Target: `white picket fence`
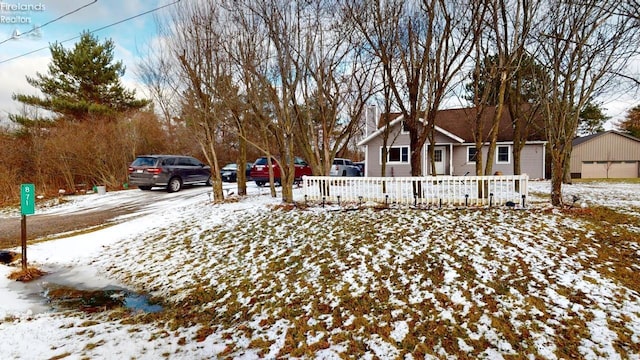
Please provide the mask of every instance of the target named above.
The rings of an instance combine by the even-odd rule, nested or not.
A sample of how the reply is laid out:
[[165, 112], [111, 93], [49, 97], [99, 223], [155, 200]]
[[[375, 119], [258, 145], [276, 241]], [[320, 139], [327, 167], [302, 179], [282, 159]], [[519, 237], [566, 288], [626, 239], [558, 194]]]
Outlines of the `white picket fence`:
[[302, 183], [305, 199], [309, 201], [317, 201], [325, 203], [372, 202], [387, 204], [428, 205], [470, 206], [499, 205], [526, 206], [527, 190], [529, 179], [527, 175], [517, 175], [513, 176], [447, 176], [425, 177], [343, 177], [309, 176], [303, 177]]

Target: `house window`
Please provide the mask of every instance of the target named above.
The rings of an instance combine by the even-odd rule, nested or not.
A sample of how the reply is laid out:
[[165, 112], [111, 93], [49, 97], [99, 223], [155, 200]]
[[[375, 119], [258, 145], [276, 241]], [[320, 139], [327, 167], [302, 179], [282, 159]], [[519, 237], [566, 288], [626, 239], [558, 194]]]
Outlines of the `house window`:
[[435, 149], [434, 152], [434, 161], [437, 162], [442, 162], [443, 160], [443, 150], [441, 149]]
[[[389, 147], [387, 153], [387, 163], [409, 163], [409, 146], [396, 146], [394, 147]], [[382, 147], [381, 149], [381, 159], [383, 158]]]
[[467, 147], [467, 163], [475, 163], [477, 159], [477, 151], [476, 147], [470, 146], [471, 147]]
[[510, 163], [510, 155], [511, 151], [510, 146], [506, 145], [500, 145], [502, 146], [497, 146], [496, 153], [496, 159], [497, 159], [496, 163], [501, 164], [506, 164]]

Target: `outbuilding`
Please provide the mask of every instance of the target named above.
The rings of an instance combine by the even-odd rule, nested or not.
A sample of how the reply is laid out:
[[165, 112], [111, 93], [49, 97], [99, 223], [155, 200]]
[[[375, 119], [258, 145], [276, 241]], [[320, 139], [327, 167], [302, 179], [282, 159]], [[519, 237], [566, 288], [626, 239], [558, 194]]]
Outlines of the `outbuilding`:
[[619, 131], [611, 130], [587, 136], [574, 139], [572, 143], [573, 147], [570, 166], [571, 176], [574, 178], [636, 178], [640, 177], [640, 139]]

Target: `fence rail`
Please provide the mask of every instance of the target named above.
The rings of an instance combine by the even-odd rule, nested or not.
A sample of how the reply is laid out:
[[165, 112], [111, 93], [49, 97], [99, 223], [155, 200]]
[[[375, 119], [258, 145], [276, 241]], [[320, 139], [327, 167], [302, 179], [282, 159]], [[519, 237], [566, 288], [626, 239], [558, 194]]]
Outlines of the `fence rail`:
[[528, 175], [514, 175], [512, 176], [447, 176], [425, 177], [345, 177], [305, 176], [302, 181], [305, 199], [312, 201], [341, 202], [365, 202], [390, 203], [421, 205], [464, 205], [468, 206], [518, 204], [522, 207], [526, 206]]

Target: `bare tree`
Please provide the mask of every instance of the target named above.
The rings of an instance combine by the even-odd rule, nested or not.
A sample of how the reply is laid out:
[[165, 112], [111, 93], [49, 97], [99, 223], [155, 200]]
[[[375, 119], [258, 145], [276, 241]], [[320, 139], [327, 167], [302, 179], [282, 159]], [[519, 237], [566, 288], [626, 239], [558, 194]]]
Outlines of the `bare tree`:
[[394, 141], [390, 141], [391, 129], [386, 125], [391, 121], [390, 115], [395, 103], [395, 96], [391, 85], [396, 79], [401, 77], [400, 67], [395, 48], [399, 41], [400, 34], [398, 27], [403, 10], [403, 2], [393, 1], [384, 2], [380, 1], [373, 2], [345, 0], [343, 8], [345, 9], [346, 23], [350, 22], [359, 33], [358, 48], [363, 49], [372, 60], [377, 61], [382, 85], [382, 105], [383, 113], [380, 119], [374, 119], [375, 123], [381, 119], [383, 128], [382, 138], [381, 171], [380, 176], [386, 176], [386, 169], [388, 148]]
[[[247, 95], [248, 102], [255, 116], [262, 123], [263, 135], [268, 131], [274, 138], [270, 143], [275, 143], [280, 156], [282, 195], [283, 202], [293, 203], [293, 186], [295, 175], [295, 133], [298, 128], [296, 111], [302, 78], [307, 75], [299, 70], [300, 60], [305, 41], [302, 35], [303, 20], [309, 17], [313, 9], [309, 4], [301, 2], [275, 1], [262, 0], [254, 1], [231, 1], [227, 5], [233, 14], [233, 23], [238, 26], [236, 38], [242, 41], [234, 57], [237, 66], [242, 68], [241, 80]], [[265, 152], [270, 160], [270, 148], [266, 147]]]
[[[154, 106], [158, 108], [166, 124], [170, 124], [172, 119], [180, 114], [179, 105], [180, 87], [176, 70], [178, 66], [175, 59], [167, 48], [167, 45], [160, 40], [147, 46], [145, 55], [137, 65], [135, 72], [136, 75], [145, 86], [149, 95], [153, 102]], [[158, 33], [171, 36], [170, 29], [162, 26], [158, 26]]]
[[[474, 157], [475, 163], [475, 173], [478, 177], [483, 174], [483, 147], [487, 139], [485, 137], [485, 130], [486, 123], [485, 108], [489, 105], [494, 103], [492, 93], [495, 89], [494, 85], [496, 76], [497, 67], [490, 64], [492, 59], [488, 52], [488, 47], [484, 45], [485, 38], [478, 36], [474, 45], [474, 50], [476, 59], [474, 69], [472, 75], [472, 83], [467, 87], [472, 89], [472, 102], [474, 106], [473, 112], [468, 114], [467, 119], [472, 130], [472, 135], [475, 145], [475, 153]], [[476, 20], [482, 22], [483, 19]]]
[[[514, 84], [521, 84], [522, 67], [527, 65], [526, 60], [525, 46], [528, 41], [533, 19], [538, 8], [538, 2], [525, 0], [488, 0], [486, 16], [476, 21], [483, 23], [482, 37], [478, 37], [475, 45], [476, 65], [473, 74], [473, 82], [467, 89], [473, 88], [473, 102], [476, 108], [476, 115], [472, 124], [476, 147], [476, 175], [491, 175], [500, 123], [506, 106], [512, 111], [512, 115], [520, 115], [514, 117], [514, 133], [519, 137], [514, 143], [514, 154], [519, 154], [524, 145], [523, 130], [523, 119], [527, 119], [522, 112], [522, 104], [515, 102], [523, 100], [513, 92]], [[487, 141], [489, 146], [483, 172], [483, 156], [482, 147]], [[487, 105], [491, 105], [492, 113], [490, 117], [484, 115]], [[488, 129], [485, 135], [485, 125]]]
[[174, 11], [170, 20], [172, 32], [167, 44], [178, 66], [178, 75], [184, 83], [185, 88], [181, 92], [181, 117], [193, 132], [207, 161], [211, 167], [214, 201], [222, 201], [224, 197], [216, 147], [221, 138], [220, 129], [225, 122], [231, 122], [231, 116], [225, 97], [233, 92], [230, 86], [230, 65], [224, 47], [225, 42], [223, 29], [224, 23], [219, 6], [213, 1], [191, 3], [183, 3]]
[[554, 206], [563, 205], [562, 188], [565, 166], [569, 161], [572, 149], [571, 144], [579, 122], [579, 110], [592, 98], [608, 90], [628, 63], [631, 57], [637, 54], [638, 22], [632, 18], [618, 15], [621, 11], [623, 2], [615, 1], [586, 0], [552, 1], [536, 20], [540, 27], [537, 31], [535, 56], [549, 73], [549, 79], [543, 83], [540, 89], [542, 97], [547, 139], [551, 156], [552, 178], [551, 201]]
[[[388, 85], [387, 76], [387, 72], [382, 72], [383, 84], [383, 88], [382, 92], [383, 96], [383, 110], [384, 108], [382, 123], [383, 128], [382, 135], [381, 163], [380, 176], [384, 177], [387, 176], [387, 163], [389, 159], [389, 148], [394, 144], [401, 132], [396, 132], [395, 136], [391, 138], [391, 127], [387, 125], [392, 121], [391, 116], [391, 111], [393, 104], [393, 97], [391, 93], [391, 89]], [[382, 185], [386, 187], [386, 182]], [[379, 118], [374, 120], [379, 121]], [[386, 188], [383, 189], [386, 193]]]
[[537, 1], [519, 0], [512, 1], [506, 0], [492, 0], [489, 9], [491, 29], [496, 41], [496, 52], [497, 60], [495, 64], [498, 84], [496, 107], [490, 133], [490, 141], [484, 175], [491, 175], [499, 126], [505, 104], [507, 91], [514, 75], [517, 74], [523, 60], [524, 50], [532, 25], [531, 21], [537, 10]]
[[520, 65], [513, 75], [512, 83], [507, 92], [507, 104], [512, 121], [513, 129], [513, 172], [515, 176], [521, 174], [521, 154], [527, 140], [532, 132], [537, 132], [541, 131], [542, 127], [539, 120], [540, 116], [540, 97], [536, 90], [535, 84], [545, 79], [547, 75], [535, 61], [534, 59], [525, 52], [524, 56], [520, 58]]
[[[228, 26], [226, 26], [228, 42], [227, 52], [233, 67], [234, 78], [242, 89], [242, 96], [243, 110], [235, 114], [238, 127], [238, 133], [239, 141], [249, 144], [267, 156], [269, 171], [271, 197], [277, 197], [275, 186], [273, 170], [271, 166], [272, 153], [280, 147], [279, 133], [276, 125], [269, 89], [269, 75], [270, 63], [264, 60], [269, 58], [269, 43], [262, 20], [249, 8], [250, 3], [230, 1], [222, 4], [227, 13]], [[250, 132], [253, 136], [249, 137]]]
[[301, 28], [303, 43], [299, 53], [292, 59], [297, 71], [307, 75], [302, 78], [300, 84], [301, 103], [296, 102], [292, 108], [295, 112], [299, 131], [296, 136], [298, 146], [312, 166], [314, 173], [328, 175], [334, 158], [338, 152], [345, 147], [358, 128], [359, 120], [364, 112], [366, 104], [376, 90], [374, 80], [376, 66], [360, 49], [352, 31], [348, 26], [344, 26], [343, 17], [340, 13], [336, 13], [337, 1], [316, 0], [307, 2], [311, 8]]
[[635, 19], [636, 22], [640, 22], [640, 11], [639, 13], [640, 5], [640, 1], [638, 0], [627, 0], [623, 2], [621, 2], [621, 13], [623, 16], [627, 16], [633, 19]]
[[395, 99], [395, 105], [400, 109], [409, 132], [410, 144], [411, 173], [415, 176], [422, 176], [422, 149], [428, 139], [430, 143], [429, 152], [432, 175], [436, 173], [434, 160], [435, 130], [436, 114], [445, 98], [452, 90], [453, 85], [460, 79], [459, 74], [469, 56], [479, 28], [474, 20], [480, 18], [484, 7], [481, 2], [460, 0], [386, 1], [353, 1], [346, 1], [352, 21], [367, 40], [372, 52], [378, 57], [386, 74], [389, 86]]

